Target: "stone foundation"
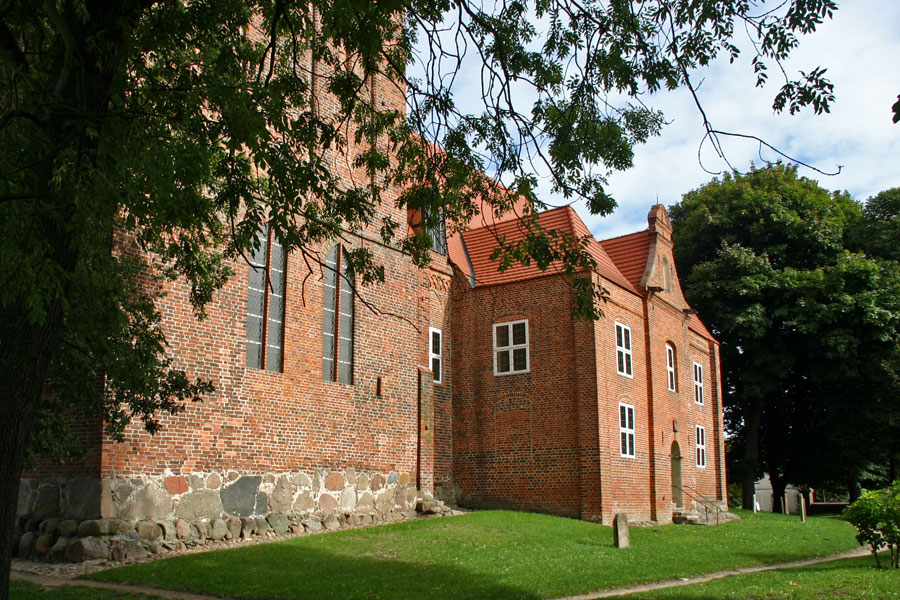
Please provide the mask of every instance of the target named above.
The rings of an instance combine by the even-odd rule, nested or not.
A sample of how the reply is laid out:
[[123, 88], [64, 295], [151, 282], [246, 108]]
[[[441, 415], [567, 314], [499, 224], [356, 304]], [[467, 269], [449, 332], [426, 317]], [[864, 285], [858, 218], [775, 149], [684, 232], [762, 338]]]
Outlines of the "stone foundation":
[[437, 515], [451, 512], [444, 504], [411, 485], [408, 473], [357, 473], [353, 468], [342, 471], [317, 470], [312, 473], [293, 473], [250, 475], [235, 472], [89, 480], [22, 480], [20, 488], [17, 525], [17, 557], [77, 562], [92, 559], [137, 559], [168, 550], [180, 550], [206, 542], [356, 527], [413, 518], [419, 513]]

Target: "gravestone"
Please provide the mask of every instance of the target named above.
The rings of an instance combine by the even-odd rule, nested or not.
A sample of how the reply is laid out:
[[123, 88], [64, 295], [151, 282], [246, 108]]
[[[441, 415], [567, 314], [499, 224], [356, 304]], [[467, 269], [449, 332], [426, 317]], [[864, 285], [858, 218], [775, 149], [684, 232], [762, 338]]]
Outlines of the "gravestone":
[[614, 543], [615, 547], [620, 548], [625, 548], [629, 547], [630, 543], [627, 514], [623, 513], [617, 513], [613, 521]]

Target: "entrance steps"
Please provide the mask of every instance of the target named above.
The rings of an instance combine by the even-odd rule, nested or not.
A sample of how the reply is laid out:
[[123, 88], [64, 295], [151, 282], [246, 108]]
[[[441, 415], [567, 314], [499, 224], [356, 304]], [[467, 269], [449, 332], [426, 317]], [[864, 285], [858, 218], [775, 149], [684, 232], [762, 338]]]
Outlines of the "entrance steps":
[[672, 520], [673, 524], [701, 524], [701, 516], [695, 512], [689, 511], [682, 509], [674, 509], [672, 515]]
[[681, 508], [675, 508], [672, 514], [672, 524], [702, 525], [716, 525], [741, 518], [732, 512], [723, 511], [705, 510], [701, 508], [700, 510], [688, 510]]

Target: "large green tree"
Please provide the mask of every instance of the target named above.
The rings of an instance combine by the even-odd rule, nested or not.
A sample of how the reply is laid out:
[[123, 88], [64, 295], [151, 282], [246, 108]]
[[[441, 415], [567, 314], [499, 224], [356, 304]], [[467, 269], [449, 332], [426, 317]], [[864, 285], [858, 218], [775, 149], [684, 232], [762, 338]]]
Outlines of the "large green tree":
[[[851, 248], [877, 260], [900, 262], [900, 188], [889, 188], [866, 200], [861, 217], [851, 224], [848, 237], [848, 244]], [[882, 405], [885, 409], [881, 424], [893, 431], [900, 429], [900, 339], [897, 339], [897, 351], [891, 361], [893, 377], [891, 384], [885, 388], [881, 395]], [[888, 483], [900, 479], [900, 436], [894, 435], [886, 438], [885, 447], [888, 454], [886, 467], [884, 470]]]
[[730, 456], [731, 474], [742, 477], [745, 508], [751, 506], [754, 483], [763, 470], [769, 472], [777, 498], [787, 483], [808, 484], [852, 481], [897, 431], [886, 430], [884, 396], [894, 377], [892, 362], [900, 332], [900, 273], [895, 262], [874, 260], [848, 250], [847, 235], [862, 217], [861, 206], [844, 193], [830, 193], [811, 180], [798, 176], [796, 167], [780, 165], [725, 176], [685, 195], [671, 210], [675, 231], [675, 255], [688, 301], [699, 311], [721, 343], [727, 426], [735, 439], [731, 447], [741, 455]]
[[850, 245], [854, 248], [864, 252], [869, 256], [882, 259], [900, 261], [900, 208], [900, 188], [889, 188], [866, 200], [861, 217], [852, 224], [848, 236]]
[[[552, 174], [553, 191], [602, 215], [615, 207], [603, 179], [609, 171], [631, 167], [633, 146], [659, 132], [664, 116], [648, 107], [645, 93], [691, 84], [691, 73], [720, 55], [736, 57], [742, 45], [752, 49], [755, 80], [761, 86], [797, 44], [797, 35], [811, 31], [836, 8], [832, 0], [790, 0], [772, 11], [753, 0], [585, 0], [509, 0], [486, 4], [465, 0], [254, 0], [0, 0], [0, 359], [0, 533], [12, 535], [17, 483], [36, 423], [76, 401], [102, 417], [113, 435], [134, 415], [154, 430], [158, 411], [172, 411], [210, 391], [207, 382], [191, 380], [170, 366], [146, 271], [133, 252], [109, 252], [115, 231], [155, 257], [155, 275], [186, 279], [197, 314], [232, 273], [229, 265], [251, 253], [260, 227], [268, 223], [288, 248], [316, 264], [322, 241], [369, 227], [420, 263], [427, 260], [428, 234], [406, 238], [405, 224], [374, 216], [387, 188], [404, 190], [399, 202], [424, 212], [429, 227], [445, 216], [451, 225], [465, 223], [480, 197], [501, 211], [515, 194], [526, 197], [531, 207], [523, 217], [531, 232], [508, 256], [545, 264], [559, 255], [574, 266], [590, 266], [590, 258], [567, 241], [545, 235], [534, 222], [536, 167]], [[827, 110], [832, 88], [819, 68], [780, 82], [774, 108]], [[456, 73], [471, 63], [482, 90], [473, 111], [454, 101]], [[367, 91], [374, 77], [406, 94], [407, 111], [376, 103]], [[347, 257], [360, 282], [377, 283], [384, 271], [364, 249]], [[597, 290], [581, 285], [579, 306], [587, 316], [597, 316]], [[0, 598], [6, 598], [10, 543], [0, 542]], [[334, 166], [349, 162], [369, 175], [349, 183]], [[327, 92], [336, 102], [315, 102]]]

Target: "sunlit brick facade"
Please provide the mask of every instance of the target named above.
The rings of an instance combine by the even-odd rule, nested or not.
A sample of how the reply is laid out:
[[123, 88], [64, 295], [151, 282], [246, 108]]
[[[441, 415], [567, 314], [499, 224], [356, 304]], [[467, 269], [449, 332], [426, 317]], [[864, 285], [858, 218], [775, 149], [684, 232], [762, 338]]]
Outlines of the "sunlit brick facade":
[[[594, 322], [573, 319], [572, 289], [561, 274], [520, 266], [501, 273], [488, 258], [496, 244], [494, 232], [514, 242], [519, 226], [514, 220], [496, 225], [489, 236], [485, 230], [467, 231], [456, 239], [459, 270], [452, 301], [454, 351], [453, 432], [454, 483], [458, 500], [471, 506], [520, 508], [609, 523], [617, 512], [626, 512], [632, 520], [670, 521], [674, 507], [689, 509], [707, 501], [724, 504], [725, 490], [721, 403], [717, 343], [689, 308], [682, 295], [672, 257], [671, 224], [662, 206], [652, 207], [648, 230], [598, 243], [591, 238], [588, 247], [599, 267], [594, 279], [608, 291], [602, 318]], [[503, 322], [527, 322], [527, 370], [497, 373], [492, 354], [505, 351], [493, 339], [492, 327]], [[591, 234], [569, 207], [541, 214], [541, 225], [586, 237]], [[694, 364], [700, 365], [702, 399], [695, 395]]]

